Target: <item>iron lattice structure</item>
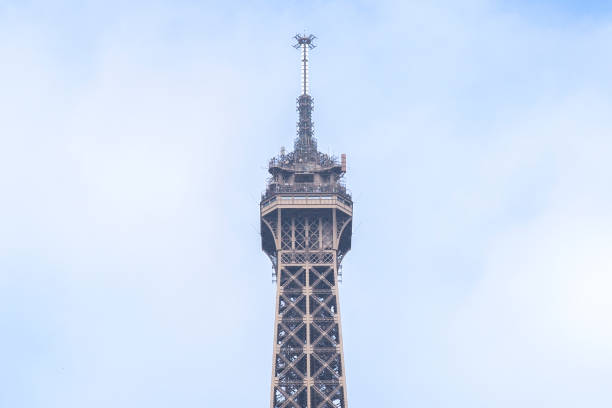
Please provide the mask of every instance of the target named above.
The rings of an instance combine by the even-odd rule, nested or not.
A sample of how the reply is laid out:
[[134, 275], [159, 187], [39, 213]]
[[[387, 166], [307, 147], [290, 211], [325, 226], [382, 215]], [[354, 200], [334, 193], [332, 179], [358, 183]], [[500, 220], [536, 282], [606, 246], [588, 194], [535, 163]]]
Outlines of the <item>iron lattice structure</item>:
[[260, 205], [262, 248], [272, 261], [277, 287], [271, 397], [271, 408], [345, 408], [347, 404], [345, 375], [338, 295], [339, 269], [343, 258], [351, 247], [353, 202], [342, 180], [346, 167], [346, 156], [342, 155], [341, 160], [318, 151], [312, 124], [313, 100], [308, 91], [308, 51], [314, 47], [314, 36], [296, 35], [296, 48], [301, 49], [302, 63], [302, 93], [297, 100], [299, 116], [297, 135], [293, 152], [285, 153], [283, 148], [280, 154], [269, 162], [270, 179]]

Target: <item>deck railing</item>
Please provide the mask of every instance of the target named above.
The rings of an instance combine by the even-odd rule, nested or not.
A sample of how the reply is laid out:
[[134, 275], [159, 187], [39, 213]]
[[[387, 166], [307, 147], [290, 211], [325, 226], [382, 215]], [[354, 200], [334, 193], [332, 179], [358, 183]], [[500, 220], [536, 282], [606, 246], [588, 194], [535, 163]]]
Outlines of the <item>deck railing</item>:
[[262, 199], [266, 199], [273, 195], [280, 193], [304, 193], [308, 194], [331, 193], [339, 194], [350, 200], [351, 198], [350, 193], [344, 185], [340, 184], [326, 184], [304, 183], [283, 184], [277, 183], [271, 183], [264, 194], [262, 195]]

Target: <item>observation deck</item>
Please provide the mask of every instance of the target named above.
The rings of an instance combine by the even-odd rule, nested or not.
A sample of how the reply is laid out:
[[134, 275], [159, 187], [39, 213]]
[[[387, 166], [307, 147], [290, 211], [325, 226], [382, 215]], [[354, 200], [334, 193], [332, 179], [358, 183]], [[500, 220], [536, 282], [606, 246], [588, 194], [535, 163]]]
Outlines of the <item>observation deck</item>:
[[311, 209], [336, 208], [340, 209], [348, 215], [352, 217], [352, 201], [348, 200], [340, 195], [314, 195], [284, 193], [282, 194], [274, 195], [266, 200], [262, 200], [260, 207], [262, 217], [278, 209]]
[[262, 195], [260, 206], [262, 216], [279, 208], [338, 208], [348, 215], [352, 215], [352, 199], [349, 191], [341, 180], [346, 170], [346, 156], [342, 155], [340, 162], [335, 157], [314, 151], [312, 157], [296, 157], [295, 153], [282, 154], [270, 160], [268, 170], [271, 175], [266, 190]]

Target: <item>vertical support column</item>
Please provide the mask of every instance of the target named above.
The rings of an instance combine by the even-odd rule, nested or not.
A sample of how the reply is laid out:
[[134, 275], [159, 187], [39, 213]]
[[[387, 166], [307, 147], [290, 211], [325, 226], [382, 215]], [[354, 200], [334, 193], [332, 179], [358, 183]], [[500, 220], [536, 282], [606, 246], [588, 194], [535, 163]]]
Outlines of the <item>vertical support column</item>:
[[[275, 231], [275, 235], [276, 239], [275, 241], [277, 250], [281, 248], [281, 242], [282, 238], [281, 234], [282, 230], [281, 219], [282, 221], [281, 215], [282, 209], [279, 208], [277, 211], [277, 220], [276, 227], [277, 231]], [[279, 275], [277, 270], [277, 279]], [[277, 262], [278, 266], [279, 262]]]
[[305, 350], [307, 361], [307, 369], [305, 381], [306, 382], [307, 398], [307, 407], [311, 407], [311, 394], [310, 390], [312, 383], [310, 375], [311, 371], [311, 347], [310, 340], [311, 332], [310, 334], [311, 327], [310, 327], [312, 319], [311, 318], [310, 304], [309, 299], [311, 291], [310, 288], [310, 275], [309, 271], [310, 269], [310, 265], [306, 265], [306, 285], [305, 289], [306, 307], [306, 312], [305, 319], [307, 331], [306, 344]]
[[334, 290], [336, 298], [337, 314], [338, 327], [339, 341], [339, 350], [341, 358], [340, 363], [341, 364], [342, 376], [341, 381], [343, 392], [344, 407], [348, 407], [347, 395], [345, 362], [343, 350], [343, 339], [344, 339], [342, 331], [340, 306], [339, 291], [338, 283], [339, 267], [337, 259], [337, 250], [334, 256], [334, 271], [336, 283]]
[[322, 249], [323, 249], [323, 217], [319, 217], [318, 221], [319, 237], [319, 248]]
[[273, 352], [271, 383], [270, 399], [271, 403], [271, 408], [274, 408], [275, 395], [276, 381], [276, 363], [278, 352], [278, 338], [279, 316], [279, 311], [281, 287], [281, 267], [280, 258], [277, 254], [276, 287], [276, 296], [274, 329]]
[[332, 210], [332, 220], [333, 244], [333, 248], [337, 250], [338, 246], [337, 227], [337, 213], [335, 208], [333, 209]]

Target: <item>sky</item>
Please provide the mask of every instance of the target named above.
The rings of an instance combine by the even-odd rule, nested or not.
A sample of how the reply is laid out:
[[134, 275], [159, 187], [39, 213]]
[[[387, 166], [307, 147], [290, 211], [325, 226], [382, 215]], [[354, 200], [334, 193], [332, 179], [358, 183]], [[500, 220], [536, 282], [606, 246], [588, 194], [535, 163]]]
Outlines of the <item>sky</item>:
[[354, 199], [353, 248], [344, 260], [340, 293], [349, 407], [474, 407], [608, 407], [612, 405], [612, 188], [612, 6], [598, 1], [317, 1], [309, 2], [103, 1], [2, 1], [0, 6], [0, 407], [269, 407], [274, 301], [271, 264], [260, 248], [258, 203], [267, 178], [267, 161], [295, 138], [295, 99], [299, 92], [299, 53], [291, 47], [295, 32], [313, 32], [319, 45], [311, 54], [311, 86], [316, 134], [321, 151], [348, 156], [347, 182]]

